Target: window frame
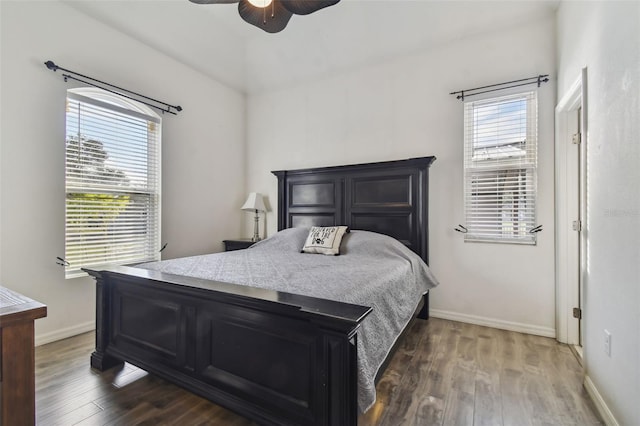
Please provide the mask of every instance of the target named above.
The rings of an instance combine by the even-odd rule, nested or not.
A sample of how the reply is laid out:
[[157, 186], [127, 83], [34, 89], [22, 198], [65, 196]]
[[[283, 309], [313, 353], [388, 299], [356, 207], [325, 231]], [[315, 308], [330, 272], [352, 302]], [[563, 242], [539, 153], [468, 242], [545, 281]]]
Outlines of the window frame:
[[[65, 117], [65, 258], [65, 278], [70, 279], [88, 275], [80, 269], [85, 267], [94, 269], [110, 265], [119, 265], [160, 260], [161, 230], [162, 173], [161, 168], [162, 124], [161, 117], [150, 108], [138, 102], [98, 88], [88, 87], [67, 89]], [[133, 119], [147, 121], [147, 130], [153, 125], [152, 130], [148, 130], [146, 146], [149, 151], [147, 157], [144, 189], [135, 184], [124, 187], [109, 187], [109, 179], [98, 182], [93, 186], [87, 183], [87, 179], [80, 178], [75, 180], [69, 176], [73, 174], [70, 168], [70, 138], [75, 135], [79, 140], [88, 140], [94, 136], [83, 135], [81, 126], [77, 126], [78, 134], [70, 134], [69, 118], [73, 116], [69, 102], [74, 102], [104, 109], [115, 115], [125, 115]], [[70, 223], [78, 217], [77, 213], [70, 204], [69, 194], [103, 194], [115, 196], [126, 195], [136, 198], [136, 202], [140, 199], [149, 198], [146, 202], [148, 206], [142, 213], [146, 220], [137, 222], [146, 224], [144, 242], [145, 248], [144, 255], [131, 260], [119, 260], [115, 262], [74, 262], [74, 256], [69, 253], [74, 246], [72, 242], [73, 227]], [[136, 232], [129, 231], [128, 237], [136, 236]], [[111, 128], [109, 132], [113, 135], [118, 133]], [[88, 247], [77, 242], [76, 247]], [[107, 243], [113, 244], [113, 240], [104, 239]], [[77, 112], [76, 117], [81, 116], [82, 112]], [[112, 148], [111, 152], [115, 154], [117, 150]], [[94, 177], [88, 180], [96, 181]], [[118, 217], [123, 213], [119, 212]]]
[[[464, 185], [463, 202], [466, 230], [464, 242], [474, 242], [537, 245], [537, 235], [528, 231], [536, 226], [538, 197], [537, 190], [538, 100], [536, 91], [526, 91], [472, 101], [465, 101], [464, 106], [464, 150], [463, 179]], [[504, 142], [508, 138], [499, 135], [508, 127], [503, 123], [516, 124], [523, 120], [514, 118], [502, 121], [496, 118], [497, 124], [493, 127], [486, 125], [481, 131], [480, 116], [493, 108], [499, 109], [505, 105], [524, 100], [525, 125], [519, 124], [518, 131], [525, 130], [525, 141]], [[505, 198], [510, 192], [518, 195], [512, 200], [510, 213]], [[495, 139], [485, 138], [489, 129], [496, 132]], [[506, 113], [499, 118], [507, 117]], [[488, 188], [496, 188], [493, 192]], [[478, 158], [481, 154], [485, 158]]]

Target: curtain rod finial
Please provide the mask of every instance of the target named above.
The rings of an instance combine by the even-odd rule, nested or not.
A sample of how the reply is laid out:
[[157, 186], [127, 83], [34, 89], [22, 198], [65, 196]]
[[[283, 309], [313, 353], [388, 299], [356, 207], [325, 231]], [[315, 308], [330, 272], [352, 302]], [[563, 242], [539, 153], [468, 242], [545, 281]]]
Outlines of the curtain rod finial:
[[47, 68], [54, 71], [55, 72], [59, 68], [53, 61], [49, 60], [48, 61], [44, 63]]

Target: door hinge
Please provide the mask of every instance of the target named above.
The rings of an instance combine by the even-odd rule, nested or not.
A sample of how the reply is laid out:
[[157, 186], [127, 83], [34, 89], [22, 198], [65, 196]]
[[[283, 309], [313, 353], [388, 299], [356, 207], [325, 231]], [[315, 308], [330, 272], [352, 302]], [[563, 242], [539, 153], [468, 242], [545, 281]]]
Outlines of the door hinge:
[[581, 142], [581, 133], [578, 132], [578, 133], [573, 134], [572, 139], [572, 143], [575, 144], [580, 144]]
[[582, 312], [581, 308], [573, 308], [573, 317], [577, 319], [582, 319]]
[[581, 220], [577, 220], [572, 222], [572, 229], [575, 231], [581, 232], [582, 230], [582, 225]]

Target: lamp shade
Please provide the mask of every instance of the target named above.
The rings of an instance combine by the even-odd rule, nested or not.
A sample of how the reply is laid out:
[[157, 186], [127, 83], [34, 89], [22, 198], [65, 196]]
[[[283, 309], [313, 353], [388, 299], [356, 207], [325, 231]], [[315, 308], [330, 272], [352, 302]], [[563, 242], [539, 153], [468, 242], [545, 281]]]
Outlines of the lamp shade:
[[241, 208], [242, 210], [255, 211], [267, 211], [264, 204], [263, 197], [260, 193], [253, 192], [249, 194], [249, 195], [245, 203]]

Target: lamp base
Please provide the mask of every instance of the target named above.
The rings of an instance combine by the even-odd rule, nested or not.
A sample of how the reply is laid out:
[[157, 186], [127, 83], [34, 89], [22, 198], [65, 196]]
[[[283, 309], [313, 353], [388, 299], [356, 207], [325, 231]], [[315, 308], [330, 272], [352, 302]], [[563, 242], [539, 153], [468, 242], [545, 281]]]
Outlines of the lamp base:
[[259, 211], [255, 209], [254, 226], [254, 234], [252, 238], [252, 242], [255, 242], [260, 241], [259, 230]]

